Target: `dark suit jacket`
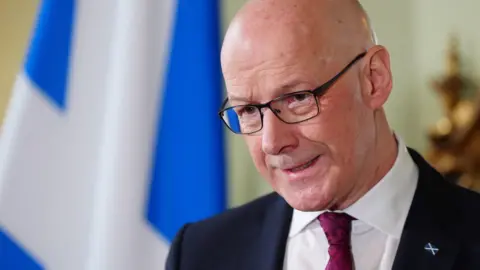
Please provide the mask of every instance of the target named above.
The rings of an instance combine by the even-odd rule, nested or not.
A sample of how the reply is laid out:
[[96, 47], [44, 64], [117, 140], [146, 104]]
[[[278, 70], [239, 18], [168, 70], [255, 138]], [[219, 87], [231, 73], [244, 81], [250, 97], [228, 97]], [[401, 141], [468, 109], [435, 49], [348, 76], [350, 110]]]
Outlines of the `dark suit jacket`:
[[[394, 262], [393, 270], [434, 270], [463, 269], [480, 270], [480, 195], [449, 183], [436, 171], [414, 150], [409, 151], [419, 169], [419, 180]], [[169, 270], [282, 270], [288, 233], [293, 210], [279, 195], [273, 193], [245, 205], [228, 211], [215, 217], [196, 223], [185, 225], [178, 233], [172, 244], [166, 267]], [[429, 242], [439, 249], [436, 256], [424, 249]]]

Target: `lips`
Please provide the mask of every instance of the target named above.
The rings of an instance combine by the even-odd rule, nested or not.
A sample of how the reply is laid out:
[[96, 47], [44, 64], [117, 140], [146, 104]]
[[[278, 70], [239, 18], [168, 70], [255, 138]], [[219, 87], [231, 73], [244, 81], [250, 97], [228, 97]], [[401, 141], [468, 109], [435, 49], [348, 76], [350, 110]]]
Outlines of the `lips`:
[[283, 170], [290, 173], [292, 173], [299, 172], [308, 168], [313, 165], [317, 161], [320, 156], [316, 156], [316, 157], [305, 163], [288, 169]]

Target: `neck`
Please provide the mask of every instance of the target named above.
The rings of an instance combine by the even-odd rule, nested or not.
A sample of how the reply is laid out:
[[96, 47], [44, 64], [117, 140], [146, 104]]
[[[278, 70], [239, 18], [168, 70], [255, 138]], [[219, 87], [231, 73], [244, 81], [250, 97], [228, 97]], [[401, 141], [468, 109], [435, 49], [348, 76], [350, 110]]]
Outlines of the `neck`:
[[398, 143], [388, 124], [386, 117], [383, 111], [379, 111], [377, 116], [375, 118], [376, 122], [375, 127], [374, 139], [372, 143], [373, 145], [368, 152], [365, 158], [365, 165], [364, 163], [356, 185], [352, 189], [345, 197], [340, 204], [337, 205], [336, 209], [344, 209], [348, 207], [363, 196], [383, 178], [393, 166], [398, 154]]

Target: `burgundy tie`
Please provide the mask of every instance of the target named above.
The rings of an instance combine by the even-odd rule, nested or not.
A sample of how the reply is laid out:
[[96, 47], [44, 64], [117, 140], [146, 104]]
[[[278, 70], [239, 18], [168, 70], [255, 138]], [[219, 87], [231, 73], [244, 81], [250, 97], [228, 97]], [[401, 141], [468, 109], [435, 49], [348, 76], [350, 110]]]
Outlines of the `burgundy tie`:
[[325, 270], [354, 270], [353, 258], [351, 250], [350, 236], [351, 230], [351, 222], [353, 218], [347, 214], [343, 213], [327, 212], [323, 212], [318, 218], [327, 238], [329, 245], [328, 251], [330, 258], [326, 267]]

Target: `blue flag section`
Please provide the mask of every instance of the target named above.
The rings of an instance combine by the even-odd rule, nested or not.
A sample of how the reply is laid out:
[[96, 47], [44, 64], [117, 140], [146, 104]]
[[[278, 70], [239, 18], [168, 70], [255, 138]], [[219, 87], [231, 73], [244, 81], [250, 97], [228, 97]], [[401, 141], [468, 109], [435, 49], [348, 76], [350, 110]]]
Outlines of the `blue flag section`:
[[69, 64], [71, 55], [71, 47], [73, 32], [76, 1], [72, 0], [43, 0], [34, 33], [26, 60], [25, 67], [25, 71], [29, 78], [37, 87], [41, 91], [60, 109], [65, 109], [68, 83]]
[[12, 238], [1, 229], [0, 230], [0, 269], [5, 270], [42, 270], [42, 268], [36, 263], [34, 259], [29, 256]]
[[147, 217], [153, 226], [165, 237], [171, 241], [183, 224], [205, 218], [221, 212], [226, 208], [225, 167], [223, 128], [217, 113], [223, 97], [220, 64], [220, 35], [219, 4], [217, 0], [178, 0], [176, 13], [166, 83], [163, 87], [162, 103], [160, 107], [156, 147], [154, 156], [151, 186]]

